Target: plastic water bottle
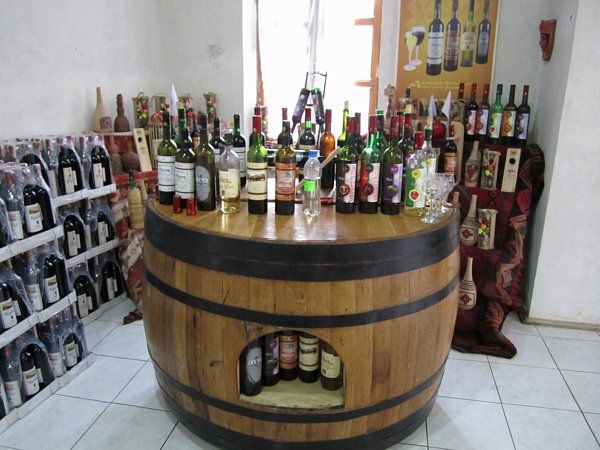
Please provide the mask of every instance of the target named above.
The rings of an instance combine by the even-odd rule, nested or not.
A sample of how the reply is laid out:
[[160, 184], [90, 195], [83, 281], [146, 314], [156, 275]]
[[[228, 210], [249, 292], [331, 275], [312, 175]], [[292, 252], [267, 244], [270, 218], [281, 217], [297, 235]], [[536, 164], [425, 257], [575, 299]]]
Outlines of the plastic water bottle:
[[321, 207], [320, 196], [321, 188], [320, 190], [322, 170], [318, 158], [318, 150], [313, 149], [309, 151], [309, 158], [305, 164], [304, 169], [304, 190], [303, 211], [309, 220], [320, 214]]

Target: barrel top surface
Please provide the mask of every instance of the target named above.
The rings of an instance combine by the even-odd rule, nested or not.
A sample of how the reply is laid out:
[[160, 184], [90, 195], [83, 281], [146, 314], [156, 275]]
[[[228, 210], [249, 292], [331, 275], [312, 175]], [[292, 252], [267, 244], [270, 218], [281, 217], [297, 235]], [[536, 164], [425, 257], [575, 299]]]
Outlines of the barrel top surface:
[[198, 211], [196, 216], [189, 216], [184, 212], [180, 214], [174, 214], [170, 205], [162, 205], [155, 201], [148, 201], [149, 214], [154, 214], [180, 227], [199, 232], [237, 239], [259, 241], [275, 241], [289, 244], [294, 243], [345, 244], [394, 239], [427, 234], [447, 227], [459, 219], [459, 212], [454, 208], [446, 214], [438, 224], [422, 223], [418, 217], [410, 217], [402, 213], [397, 215], [371, 214], [362, 214], [357, 211], [353, 214], [338, 214], [333, 206], [322, 206], [321, 215], [309, 223], [302, 212], [302, 205], [295, 204], [295, 214], [286, 216], [275, 214], [275, 204], [269, 201], [267, 214], [259, 215], [248, 214], [247, 203], [242, 202], [241, 211], [235, 214], [223, 214], [217, 210], [209, 212]]

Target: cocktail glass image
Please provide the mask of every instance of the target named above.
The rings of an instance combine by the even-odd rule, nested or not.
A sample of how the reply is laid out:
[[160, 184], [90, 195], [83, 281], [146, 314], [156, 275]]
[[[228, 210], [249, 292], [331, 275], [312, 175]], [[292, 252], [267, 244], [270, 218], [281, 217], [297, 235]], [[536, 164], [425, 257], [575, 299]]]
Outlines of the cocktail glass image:
[[414, 28], [413, 26], [411, 33], [415, 36], [417, 40], [416, 45], [416, 50], [415, 59], [410, 62], [414, 65], [418, 65], [422, 64], [422, 62], [419, 58], [419, 48], [422, 43], [423, 43], [425, 35], [425, 28], [422, 26], [415, 26]]
[[412, 53], [415, 48], [417, 44], [417, 37], [411, 32], [413, 31], [409, 31], [405, 33], [405, 44], [409, 51], [408, 64], [404, 65], [404, 70], [408, 71], [412, 71], [416, 69], [416, 66], [412, 62]]

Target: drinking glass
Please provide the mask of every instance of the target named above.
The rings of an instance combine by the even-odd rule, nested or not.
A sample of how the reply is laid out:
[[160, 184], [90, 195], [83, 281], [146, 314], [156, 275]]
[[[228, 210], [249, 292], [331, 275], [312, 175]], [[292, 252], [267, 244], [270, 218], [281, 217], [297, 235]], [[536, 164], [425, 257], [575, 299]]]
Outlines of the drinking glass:
[[417, 44], [417, 37], [411, 32], [413, 31], [409, 31], [405, 33], [405, 44], [409, 51], [408, 64], [404, 65], [404, 70], [408, 71], [412, 71], [416, 69], [416, 66], [412, 62], [412, 53], [415, 48]]
[[442, 215], [448, 211], [452, 209], [452, 204], [447, 201], [449, 195], [454, 188], [455, 184], [455, 180], [454, 175], [450, 174], [439, 174], [443, 176], [443, 184], [444, 186], [443, 191], [440, 195], [439, 210], [439, 214]]
[[435, 174], [429, 174], [425, 182], [425, 191], [426, 199], [425, 204], [429, 203], [429, 207], [426, 207], [426, 211], [425, 215], [420, 220], [425, 223], [436, 223], [440, 221], [436, 214], [436, 198], [438, 198], [440, 190], [443, 188], [443, 184], [439, 182], [443, 180]]
[[422, 26], [416, 26], [412, 28], [411, 33], [417, 38], [415, 59], [411, 61], [412, 64], [416, 66], [422, 64], [422, 62], [419, 58], [419, 48], [422, 43], [423, 43], [425, 35], [425, 28]]

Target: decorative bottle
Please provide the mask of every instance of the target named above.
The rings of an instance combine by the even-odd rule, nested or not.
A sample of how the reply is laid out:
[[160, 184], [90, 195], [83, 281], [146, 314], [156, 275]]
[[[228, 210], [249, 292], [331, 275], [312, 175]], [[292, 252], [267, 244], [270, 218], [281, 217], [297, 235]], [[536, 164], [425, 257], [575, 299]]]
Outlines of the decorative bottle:
[[475, 284], [473, 280], [472, 269], [473, 257], [468, 257], [466, 266], [465, 273], [460, 283], [459, 292], [459, 306], [461, 309], [468, 310], [474, 308], [476, 304], [477, 298], [477, 290]]
[[476, 187], [478, 186], [480, 170], [481, 166], [481, 158], [479, 150], [479, 142], [474, 140], [472, 150], [470, 155], [466, 162], [465, 167], [465, 187]]
[[97, 133], [111, 133], [113, 130], [112, 121], [108, 112], [104, 104], [100, 87], [96, 87], [96, 107], [94, 111], [92, 121], [93, 121], [92, 126], [93, 131]]
[[459, 239], [462, 244], [466, 246], [474, 246], [477, 242], [478, 221], [477, 214], [477, 195], [472, 195], [469, 210], [467, 215], [463, 221], [461, 225], [459, 235]]
[[115, 118], [114, 127], [115, 132], [130, 132], [130, 127], [129, 122], [124, 113], [123, 98], [122, 94], [118, 94], [116, 98], [117, 106], [117, 117]]

